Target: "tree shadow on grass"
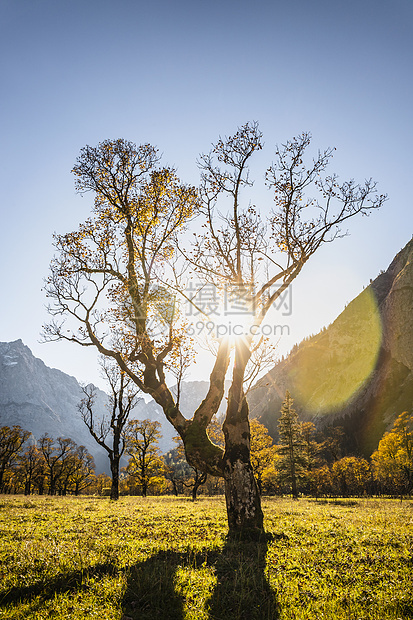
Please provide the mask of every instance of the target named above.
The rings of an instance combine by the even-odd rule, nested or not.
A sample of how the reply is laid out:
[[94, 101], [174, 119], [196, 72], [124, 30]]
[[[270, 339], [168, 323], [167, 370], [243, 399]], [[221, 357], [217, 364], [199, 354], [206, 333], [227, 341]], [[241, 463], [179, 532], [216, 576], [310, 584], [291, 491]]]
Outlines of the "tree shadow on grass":
[[[222, 549], [210, 550], [206, 548], [196, 554], [190, 549], [183, 552], [163, 550], [144, 561], [120, 570], [114, 562], [100, 564], [78, 571], [63, 573], [49, 579], [44, 579], [30, 586], [14, 587], [0, 595], [0, 609], [10, 605], [18, 605], [22, 603], [30, 603], [33, 611], [40, 610], [43, 604], [57, 595], [67, 593], [80, 593], [88, 588], [87, 583], [92, 576], [98, 579], [108, 575], [115, 575], [125, 571], [127, 585], [122, 602], [122, 609], [125, 619], [140, 620], [153, 620], [158, 617], [167, 620], [180, 620], [184, 619], [186, 601], [181, 589], [177, 587], [177, 574], [179, 570], [193, 571], [200, 567], [212, 569], [216, 579], [216, 583], [205, 605], [206, 617], [212, 620], [274, 620], [278, 618], [278, 607], [274, 595], [265, 577], [265, 565], [267, 542], [240, 542], [227, 540]], [[196, 607], [199, 590], [191, 590], [191, 579], [186, 587], [187, 599], [191, 599], [192, 605]], [[203, 587], [204, 597], [208, 588]]]
[[73, 571], [59, 574], [54, 577], [42, 579], [30, 586], [14, 586], [4, 593], [0, 593], [0, 609], [9, 605], [14, 605], [23, 602], [30, 602], [37, 598], [37, 608], [42, 602], [53, 599], [57, 595], [67, 593], [74, 593], [79, 592], [87, 588], [86, 579], [92, 577], [100, 578], [106, 575], [112, 575], [119, 572], [118, 568], [112, 563], [101, 563], [83, 570]]
[[240, 542], [228, 540], [221, 552], [217, 553], [213, 561], [217, 578], [217, 583], [209, 603], [210, 620], [276, 620], [279, 616], [279, 609], [274, 592], [270, 587], [266, 577], [266, 556], [268, 545], [266, 540], [258, 542], [254, 541], [244, 541]]
[[152, 620], [159, 617], [168, 620], [183, 620], [185, 613], [185, 600], [176, 587], [177, 569], [195, 569], [199, 567], [208, 567], [213, 569], [216, 577], [216, 583], [210, 597], [206, 602], [206, 616], [211, 620], [276, 620], [278, 616], [278, 606], [274, 594], [265, 578], [265, 567], [267, 542], [240, 542], [228, 540], [222, 549], [211, 551], [207, 549], [196, 554], [191, 551], [182, 553], [170, 551], [163, 551], [129, 569], [128, 583], [123, 602], [124, 617], [133, 620]]

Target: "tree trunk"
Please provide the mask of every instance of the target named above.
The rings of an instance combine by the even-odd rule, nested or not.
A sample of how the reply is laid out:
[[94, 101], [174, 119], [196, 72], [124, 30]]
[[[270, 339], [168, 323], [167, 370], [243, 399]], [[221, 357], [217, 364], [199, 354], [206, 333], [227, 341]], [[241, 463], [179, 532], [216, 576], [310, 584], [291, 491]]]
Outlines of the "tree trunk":
[[197, 494], [199, 487], [205, 483], [207, 479], [207, 475], [204, 471], [204, 473], [197, 471], [196, 469], [195, 480], [192, 490], [192, 501], [196, 501], [197, 495]]
[[293, 499], [298, 499], [298, 493], [296, 477], [295, 472], [293, 472], [292, 475], [292, 495]]
[[298, 499], [297, 479], [295, 467], [295, 462], [293, 452], [293, 448], [291, 448], [291, 457], [290, 461], [291, 469], [291, 479], [292, 495], [293, 499]]
[[224, 473], [225, 487], [225, 493], [229, 532], [230, 535], [250, 537], [263, 533], [263, 515], [258, 487], [256, 482], [248, 455], [243, 456], [235, 447], [232, 456], [226, 452]]
[[225, 377], [229, 361], [229, 356], [224, 344], [220, 343], [220, 352], [210, 378], [210, 391], [195, 413], [192, 421], [179, 431], [184, 443], [187, 462], [193, 467], [205, 473], [224, 478], [229, 532], [230, 536], [250, 538], [260, 538], [264, 533], [260, 496], [250, 461], [250, 431], [248, 417], [249, 411], [243, 388], [245, 369], [250, 356], [249, 344], [240, 340], [236, 346], [232, 383], [228, 395], [227, 411], [223, 429], [225, 437], [225, 451], [212, 443], [207, 434], [207, 426], [218, 409], [224, 393]]
[[175, 480], [172, 479], [171, 482], [173, 486], [173, 492], [176, 497], [178, 497], [179, 491], [178, 493], [178, 488]]
[[51, 473], [50, 475], [49, 494], [50, 496], [54, 496], [56, 492], [56, 483]]
[[229, 531], [230, 536], [249, 538], [258, 538], [264, 533], [263, 522], [263, 515], [258, 487], [253, 472], [250, 460], [250, 430], [248, 417], [249, 413], [248, 404], [243, 389], [243, 384], [245, 369], [250, 353], [246, 345], [241, 342], [237, 344], [232, 384], [229, 391], [226, 417], [223, 429], [225, 437], [224, 472], [225, 492]]
[[119, 464], [120, 458], [112, 457], [110, 461], [111, 472], [112, 476], [112, 480], [110, 498], [112, 500], [119, 500]]

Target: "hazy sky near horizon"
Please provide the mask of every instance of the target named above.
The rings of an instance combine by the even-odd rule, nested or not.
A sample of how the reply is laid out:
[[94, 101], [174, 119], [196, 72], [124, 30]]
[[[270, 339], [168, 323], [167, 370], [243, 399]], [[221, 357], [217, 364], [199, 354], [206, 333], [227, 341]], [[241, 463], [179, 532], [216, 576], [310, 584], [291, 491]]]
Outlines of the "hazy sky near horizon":
[[[290, 337], [279, 343], [283, 354], [296, 342], [331, 322], [354, 296], [391, 261], [395, 254], [410, 240], [413, 230], [412, 192], [413, 8], [412, 0], [284, 1], [193, 1], [87, 0], [1, 0], [0, 4], [1, 88], [1, 281], [2, 287], [0, 341], [23, 340], [45, 363], [86, 381], [100, 382], [95, 357], [89, 350], [63, 343], [38, 344], [41, 325], [47, 318], [42, 287], [53, 252], [52, 234], [73, 230], [88, 216], [93, 196], [76, 196], [70, 171], [81, 148], [108, 138], [124, 137], [137, 143], [149, 142], [161, 149], [164, 164], [175, 165], [183, 181], [198, 184], [197, 156], [221, 135], [229, 135], [248, 120], [258, 120], [266, 145], [254, 163], [258, 207], [268, 208], [272, 197], [260, 187], [266, 167], [271, 163], [275, 146], [305, 130], [312, 132], [314, 148], [337, 147], [331, 169], [342, 178], [374, 178], [390, 198], [380, 212], [349, 222], [350, 236], [325, 246], [304, 268], [292, 290], [292, 316], [278, 318], [289, 326]], [[210, 370], [200, 365], [192, 378], [206, 378]]]

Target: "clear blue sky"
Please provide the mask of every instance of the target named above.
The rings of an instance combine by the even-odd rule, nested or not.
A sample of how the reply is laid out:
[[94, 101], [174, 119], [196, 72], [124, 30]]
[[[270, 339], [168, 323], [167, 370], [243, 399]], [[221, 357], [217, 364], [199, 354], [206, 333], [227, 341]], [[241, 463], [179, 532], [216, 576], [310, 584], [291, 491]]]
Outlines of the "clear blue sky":
[[[45, 362], [85, 381], [98, 379], [94, 355], [72, 344], [38, 344], [40, 328], [46, 317], [42, 284], [52, 254], [51, 233], [71, 231], [88, 215], [92, 197], [77, 197], [70, 172], [81, 147], [109, 138], [123, 137], [138, 143], [147, 141], [161, 148], [165, 163], [176, 165], [183, 180], [197, 184], [198, 176], [195, 160], [220, 135], [230, 134], [248, 120], [259, 120], [266, 146], [257, 163], [257, 172], [262, 174], [272, 158], [273, 146], [302, 131], [311, 131], [315, 148], [338, 147], [332, 167], [343, 179], [373, 177], [390, 197], [380, 213], [350, 223], [351, 236], [325, 247], [306, 267], [293, 289], [293, 314], [288, 320], [292, 337], [280, 345], [282, 351], [334, 319], [344, 306], [378, 273], [409, 240], [413, 231], [412, 187], [413, 2], [409, 0], [337, 0], [208, 1], [87, 0], [2, 0], [0, 4], [1, 88], [1, 308], [0, 341], [21, 339]], [[271, 197], [257, 188], [258, 197], [267, 207]], [[198, 375], [205, 377], [210, 369], [198, 369]]]

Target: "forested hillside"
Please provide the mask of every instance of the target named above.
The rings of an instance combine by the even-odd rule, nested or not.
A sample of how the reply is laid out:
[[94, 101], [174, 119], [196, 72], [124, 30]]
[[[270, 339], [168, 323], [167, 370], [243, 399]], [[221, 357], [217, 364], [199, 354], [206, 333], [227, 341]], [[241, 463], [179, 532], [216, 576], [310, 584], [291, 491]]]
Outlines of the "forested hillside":
[[344, 426], [350, 448], [368, 456], [375, 449], [383, 433], [402, 411], [411, 409], [413, 398], [413, 239], [394, 259], [387, 270], [381, 274], [351, 302], [332, 324], [296, 347], [261, 380], [249, 399], [253, 417], [259, 417], [276, 437], [280, 408], [287, 389], [291, 392], [301, 419], [313, 421], [320, 427], [332, 424]]

